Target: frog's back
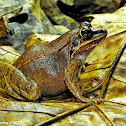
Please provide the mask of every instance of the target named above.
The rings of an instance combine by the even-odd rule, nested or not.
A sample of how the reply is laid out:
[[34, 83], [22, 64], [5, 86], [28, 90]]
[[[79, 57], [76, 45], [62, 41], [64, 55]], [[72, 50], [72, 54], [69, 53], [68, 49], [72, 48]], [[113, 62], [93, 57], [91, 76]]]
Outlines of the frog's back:
[[47, 42], [39, 44], [31, 45], [33, 46], [28, 47], [20, 57], [15, 61], [13, 65], [17, 68], [19, 68], [26, 65], [28, 63], [32, 61], [33, 60], [37, 59], [42, 56], [44, 56], [53, 52], [57, 52], [69, 44], [69, 40], [70, 41], [72, 37], [76, 36], [77, 32], [78, 34], [79, 29], [75, 29], [71, 31], [65, 33], [55, 40], [51, 41], [52, 42]]

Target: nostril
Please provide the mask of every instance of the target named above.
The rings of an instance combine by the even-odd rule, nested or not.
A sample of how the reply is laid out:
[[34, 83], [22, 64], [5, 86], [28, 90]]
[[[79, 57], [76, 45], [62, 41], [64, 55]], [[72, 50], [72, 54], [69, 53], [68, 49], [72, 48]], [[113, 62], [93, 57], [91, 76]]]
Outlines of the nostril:
[[20, 14], [16, 16], [9, 19], [10, 24], [12, 22], [17, 22], [21, 24], [25, 23], [28, 19], [28, 14], [26, 13], [22, 13], [24, 14]]

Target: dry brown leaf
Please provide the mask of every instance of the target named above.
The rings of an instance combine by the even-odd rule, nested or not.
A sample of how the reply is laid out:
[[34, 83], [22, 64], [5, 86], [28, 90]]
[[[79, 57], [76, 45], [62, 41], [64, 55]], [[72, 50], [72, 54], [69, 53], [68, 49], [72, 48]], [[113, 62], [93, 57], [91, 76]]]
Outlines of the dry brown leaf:
[[[56, 116], [80, 107], [85, 106], [88, 104], [86, 103], [36, 103], [22, 102], [18, 102], [2, 101], [4, 102], [0, 102], [0, 115], [4, 118], [0, 118], [0, 122], [11, 124], [12, 123], [18, 124], [20, 126], [28, 126], [35, 125], [41, 122], [45, 122], [52, 119]], [[125, 124], [126, 118], [126, 106], [112, 103], [106, 102], [104, 104], [98, 105], [98, 108], [94, 106], [91, 105], [77, 113], [69, 115], [65, 117], [60, 118], [59, 121], [56, 122], [52, 124], [50, 122], [51, 126], [76, 126], [84, 125], [84, 124], [88, 126], [99, 126], [97, 125], [104, 126], [111, 126], [111, 124], [103, 114], [97, 109], [100, 109], [105, 112], [105, 113], [109, 119], [113, 121], [114, 124], [120, 126]]]
[[0, 60], [4, 62], [6, 62], [12, 64], [13, 62], [17, 60], [17, 59], [20, 55], [13, 47], [9, 46], [0, 46]]
[[121, 58], [117, 66], [111, 79], [110, 82], [105, 98], [105, 100], [107, 100], [120, 103], [125, 104], [126, 104], [126, 99], [125, 101], [126, 97], [126, 50], [125, 50], [122, 56], [121, 57]]
[[7, 30], [6, 26], [2, 17], [0, 17], [0, 38], [3, 37], [7, 36]]
[[42, 34], [31, 34], [28, 38], [26, 42], [23, 44], [28, 47], [34, 44], [40, 44], [38, 43], [48, 42], [46, 41], [51, 42], [53, 40], [54, 40], [60, 36], [61, 35], [56, 35]]
[[107, 35], [108, 37], [121, 32], [126, 30], [126, 19], [125, 21], [126, 17], [126, 8], [125, 6], [119, 9], [113, 13], [97, 14], [90, 15], [89, 18], [90, 16], [95, 18], [93, 20], [91, 23], [93, 27], [100, 27], [104, 28], [108, 31], [108, 35]]

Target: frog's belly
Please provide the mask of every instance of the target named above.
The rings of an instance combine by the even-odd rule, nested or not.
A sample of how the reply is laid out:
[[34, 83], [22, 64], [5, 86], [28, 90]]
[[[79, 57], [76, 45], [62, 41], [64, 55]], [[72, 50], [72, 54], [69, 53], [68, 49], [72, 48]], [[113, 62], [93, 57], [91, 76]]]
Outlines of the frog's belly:
[[41, 89], [41, 94], [44, 96], [54, 96], [63, 93], [67, 88], [64, 82], [64, 76], [66, 67], [69, 65], [68, 54], [67, 54], [62, 51], [58, 52], [54, 52], [45, 56], [43, 56], [38, 59], [36, 59], [32, 61], [25, 67], [21, 68], [22, 71], [31, 78], [35, 80], [37, 82]]

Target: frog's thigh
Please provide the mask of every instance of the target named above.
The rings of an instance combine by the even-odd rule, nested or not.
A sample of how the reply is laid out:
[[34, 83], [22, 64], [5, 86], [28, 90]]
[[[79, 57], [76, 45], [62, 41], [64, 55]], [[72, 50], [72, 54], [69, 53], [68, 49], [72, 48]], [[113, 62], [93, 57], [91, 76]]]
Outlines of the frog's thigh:
[[6, 93], [16, 98], [24, 100], [26, 99], [29, 100], [33, 100], [37, 99], [40, 95], [40, 89], [37, 85], [36, 82], [30, 79], [27, 79], [23, 73], [19, 70], [10, 64], [4, 62], [0, 62], [0, 88], [4, 89], [5, 93]]

